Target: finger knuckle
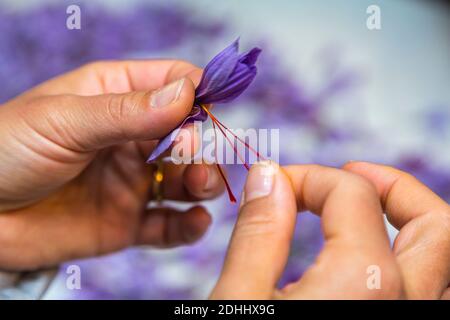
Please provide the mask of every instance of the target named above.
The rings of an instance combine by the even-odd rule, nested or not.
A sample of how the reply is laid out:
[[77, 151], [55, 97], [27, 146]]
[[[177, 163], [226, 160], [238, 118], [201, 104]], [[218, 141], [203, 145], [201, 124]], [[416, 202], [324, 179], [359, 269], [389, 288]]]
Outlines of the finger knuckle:
[[352, 181], [355, 185], [359, 185], [362, 188], [366, 189], [366, 190], [375, 192], [375, 188], [372, 182], [371, 182], [367, 179], [361, 176], [357, 175], [352, 175]]
[[352, 186], [365, 189], [371, 191], [376, 191], [374, 186], [372, 182], [360, 175], [347, 171], [342, 170], [335, 168], [327, 167], [319, 165], [311, 165], [311, 168], [317, 171], [322, 171], [326, 170], [331, 173], [335, 175], [339, 178], [340, 182], [352, 185]]
[[357, 174], [356, 174], [349, 172], [345, 172], [341, 171], [342, 179], [343, 183], [345, 183], [352, 187], [352, 191], [353, 190], [368, 194], [375, 196], [377, 196], [377, 192], [375, 186], [372, 182], [365, 178]]
[[81, 69], [84, 70], [93, 70], [95, 71], [102, 70], [114, 64], [114, 61], [112, 60], [96, 60], [87, 63], [81, 66]]
[[106, 112], [107, 116], [111, 119], [113, 123], [120, 121], [123, 117], [124, 112], [126, 111], [124, 107], [125, 105], [123, 97], [116, 95], [110, 94], [105, 97], [106, 101], [105, 105], [106, 107]]
[[342, 167], [342, 169], [347, 170], [349, 170], [355, 166], [357, 166], [362, 162], [356, 161], [347, 161]]
[[410, 173], [393, 168], [394, 171], [395, 169], [398, 173], [398, 180], [401, 180], [401, 183], [405, 185], [410, 184], [408, 185], [413, 185], [422, 184], [422, 183], [417, 177]]
[[77, 105], [77, 101], [74, 95], [66, 94], [55, 96], [41, 96], [27, 102], [24, 110], [18, 111], [23, 113], [24, 119], [28, 120], [36, 124], [36, 119], [40, 119], [41, 123], [44, 120], [53, 127], [57, 127], [58, 128], [66, 124], [68, 118], [69, 118], [74, 106]]
[[137, 115], [142, 111], [144, 103], [143, 104], [144, 96], [142, 93], [134, 92], [126, 95], [114, 95], [116, 94], [107, 95], [106, 100], [106, 104], [107, 113], [114, 122], [121, 121], [128, 118], [133, 117]]

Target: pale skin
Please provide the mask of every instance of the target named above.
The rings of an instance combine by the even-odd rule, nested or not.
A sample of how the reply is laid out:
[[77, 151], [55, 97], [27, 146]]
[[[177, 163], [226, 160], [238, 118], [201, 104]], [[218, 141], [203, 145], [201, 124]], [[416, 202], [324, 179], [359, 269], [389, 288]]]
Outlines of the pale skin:
[[[208, 212], [200, 205], [181, 213], [169, 208], [147, 209], [146, 204], [154, 198], [151, 190], [153, 167], [144, 162], [159, 138], [166, 135], [189, 113], [202, 70], [183, 61], [159, 60], [155, 61], [117, 61], [93, 63], [43, 83], [0, 107], [0, 264], [0, 270], [21, 271], [54, 266], [68, 260], [105, 254], [136, 245], [167, 247], [191, 243], [203, 235], [212, 221]], [[384, 298], [394, 299], [417, 298], [439, 299], [450, 298], [450, 209], [447, 203], [410, 175], [392, 168], [363, 162], [351, 162], [339, 169], [310, 165], [297, 165], [280, 168], [271, 162], [252, 166], [244, 191], [244, 195], [222, 272], [210, 298], [221, 299]], [[286, 265], [297, 213], [308, 209], [321, 216], [326, 245], [316, 260], [300, 280], [279, 289], [277, 283]], [[224, 186], [214, 167], [206, 164], [190, 165], [176, 165], [167, 163], [165, 167], [164, 198], [182, 201], [194, 201], [214, 198], [223, 192]], [[160, 88], [179, 79], [184, 79], [175, 100], [156, 108], [150, 105]], [[381, 288], [373, 291], [367, 288], [367, 268], [376, 264], [381, 270]], [[274, 168], [270, 191], [263, 194], [258, 191], [261, 175], [261, 166]], [[391, 249], [383, 219], [383, 211], [394, 226], [401, 231]]]
[[[275, 171], [272, 191], [268, 195], [252, 199], [242, 204], [221, 276], [211, 296], [215, 299], [236, 299], [240, 298], [261, 299], [450, 299], [450, 210], [449, 205], [411, 175], [389, 167], [363, 162], [350, 162], [339, 169], [313, 165], [300, 165], [288, 166]], [[321, 216], [325, 244], [314, 264], [308, 269], [301, 279], [282, 288], [277, 288], [277, 283], [286, 265], [292, 239], [297, 211], [309, 210]], [[367, 287], [368, 267], [376, 265], [381, 272], [380, 288], [375, 290]], [[384, 210], [389, 221], [400, 231], [391, 249], [383, 218]], [[251, 168], [244, 191], [246, 197], [255, 187], [255, 182], [249, 189], [249, 180], [255, 180], [259, 164]]]

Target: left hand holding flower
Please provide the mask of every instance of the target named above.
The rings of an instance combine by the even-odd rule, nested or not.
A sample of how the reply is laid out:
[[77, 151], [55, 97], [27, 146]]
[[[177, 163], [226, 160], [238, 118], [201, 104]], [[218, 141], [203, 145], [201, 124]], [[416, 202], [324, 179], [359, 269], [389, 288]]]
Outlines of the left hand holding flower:
[[[66, 260], [103, 254], [134, 245], [145, 244], [164, 247], [189, 243], [201, 237], [210, 223], [210, 217], [204, 208], [198, 206], [182, 212], [166, 208], [147, 209], [145, 204], [155, 196], [149, 193], [152, 183], [152, 167], [144, 162], [159, 140], [173, 130], [191, 112], [195, 91], [194, 83], [200, 81], [201, 69], [182, 61], [125, 61], [93, 63], [40, 85], [0, 107], [0, 261], [0, 270], [26, 270], [55, 265]], [[164, 198], [185, 201], [207, 199], [217, 196], [225, 189], [216, 168], [205, 165], [176, 165], [166, 164], [163, 184]]]

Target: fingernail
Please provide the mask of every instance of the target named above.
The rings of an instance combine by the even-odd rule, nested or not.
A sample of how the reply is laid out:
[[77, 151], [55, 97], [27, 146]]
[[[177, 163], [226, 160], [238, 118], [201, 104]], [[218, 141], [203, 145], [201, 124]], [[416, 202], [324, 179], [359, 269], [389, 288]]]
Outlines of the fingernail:
[[164, 107], [176, 101], [179, 97], [181, 93], [185, 81], [185, 77], [181, 79], [167, 85], [159, 89], [152, 93], [151, 97], [150, 102], [151, 107], [158, 108]]
[[204, 188], [204, 191], [209, 191], [213, 189], [219, 184], [219, 178], [218, 174], [217, 169], [211, 166], [208, 166], [207, 169], [207, 181]]
[[268, 195], [271, 193], [273, 186], [274, 178], [276, 171], [276, 166], [273, 162], [269, 161], [260, 161], [262, 162], [255, 163], [250, 169], [248, 177], [244, 188], [243, 203], [247, 203], [251, 201]]

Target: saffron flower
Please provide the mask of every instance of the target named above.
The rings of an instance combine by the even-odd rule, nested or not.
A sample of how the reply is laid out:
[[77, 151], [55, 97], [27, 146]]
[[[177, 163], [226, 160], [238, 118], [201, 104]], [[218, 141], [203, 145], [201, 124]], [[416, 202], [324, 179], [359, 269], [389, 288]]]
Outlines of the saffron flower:
[[[231, 145], [247, 169], [248, 166], [242, 158], [226, 133], [232, 134], [233, 138], [244, 144], [248, 148], [260, 157], [259, 153], [249, 146], [246, 142], [242, 140], [233, 133], [214, 116], [205, 105], [220, 103], [227, 103], [233, 100], [246, 90], [255, 77], [257, 72], [255, 64], [261, 50], [255, 47], [246, 53], [239, 54], [238, 50], [239, 44], [239, 38], [233, 42], [233, 43], [218, 54], [209, 62], [205, 68], [200, 82], [196, 90], [194, 104], [190, 113], [176, 128], [160, 141], [146, 162], [150, 163], [155, 160], [165, 151], [170, 148], [181, 128], [187, 124], [197, 121], [206, 121], [209, 115], [213, 123], [214, 131], [217, 127]], [[218, 163], [217, 167], [226, 185], [231, 202], [236, 201], [227, 181]]]

